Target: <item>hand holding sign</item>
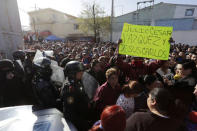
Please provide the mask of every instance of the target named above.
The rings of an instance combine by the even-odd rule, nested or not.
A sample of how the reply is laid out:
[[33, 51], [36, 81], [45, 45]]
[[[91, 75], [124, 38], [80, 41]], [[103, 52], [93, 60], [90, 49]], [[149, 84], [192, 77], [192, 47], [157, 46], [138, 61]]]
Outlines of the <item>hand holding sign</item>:
[[148, 26], [132, 25], [125, 23], [123, 29], [121, 37], [122, 41], [121, 45], [119, 42], [119, 54], [129, 55], [134, 56], [149, 58], [164, 60], [168, 60], [170, 48], [169, 40], [172, 34], [173, 27], [166, 27]]
[[118, 41], [118, 45], [120, 45], [122, 43], [122, 39], [119, 39]]

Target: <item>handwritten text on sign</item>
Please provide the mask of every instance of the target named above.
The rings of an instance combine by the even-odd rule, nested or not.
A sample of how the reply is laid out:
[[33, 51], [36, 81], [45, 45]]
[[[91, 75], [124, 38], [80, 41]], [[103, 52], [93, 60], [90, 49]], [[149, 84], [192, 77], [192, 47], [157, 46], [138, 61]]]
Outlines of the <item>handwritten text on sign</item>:
[[134, 56], [149, 58], [156, 59], [164, 60], [168, 60], [170, 48], [169, 40], [172, 34], [173, 28], [171, 27], [165, 27], [153, 26], [149, 26], [133, 25], [125, 23], [123, 29], [121, 37], [122, 41], [122, 42], [119, 47], [119, 53], [122, 54]]

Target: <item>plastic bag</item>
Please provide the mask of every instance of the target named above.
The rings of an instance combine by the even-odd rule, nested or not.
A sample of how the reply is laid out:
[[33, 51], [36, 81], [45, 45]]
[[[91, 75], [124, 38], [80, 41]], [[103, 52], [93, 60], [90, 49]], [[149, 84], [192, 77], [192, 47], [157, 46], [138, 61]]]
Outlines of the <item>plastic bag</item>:
[[45, 51], [43, 52], [46, 57], [48, 56], [49, 57], [53, 57], [54, 53], [52, 50], [47, 50], [49, 51]]
[[51, 64], [51, 66], [50, 66], [52, 70], [51, 80], [55, 83], [61, 86], [65, 80], [63, 68], [58, 66], [57, 63], [56, 65], [54, 60]]
[[41, 57], [44, 57], [42, 52], [39, 50], [38, 49], [33, 60], [33, 63], [35, 63], [35, 61]]

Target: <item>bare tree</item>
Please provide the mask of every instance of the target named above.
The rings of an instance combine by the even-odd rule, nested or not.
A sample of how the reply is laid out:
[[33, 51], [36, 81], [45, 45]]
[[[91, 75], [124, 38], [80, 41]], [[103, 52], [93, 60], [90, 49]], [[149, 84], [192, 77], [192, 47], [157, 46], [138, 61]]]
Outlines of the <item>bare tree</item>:
[[101, 8], [99, 4], [96, 4], [95, 2], [93, 3], [86, 3], [84, 4], [84, 8], [81, 12], [80, 18], [79, 21], [80, 21], [79, 28], [82, 31], [86, 34], [88, 34], [90, 32], [94, 33], [94, 36], [95, 42], [99, 42], [100, 36], [101, 34], [104, 35], [109, 33], [110, 29], [110, 17], [106, 15], [105, 10]]

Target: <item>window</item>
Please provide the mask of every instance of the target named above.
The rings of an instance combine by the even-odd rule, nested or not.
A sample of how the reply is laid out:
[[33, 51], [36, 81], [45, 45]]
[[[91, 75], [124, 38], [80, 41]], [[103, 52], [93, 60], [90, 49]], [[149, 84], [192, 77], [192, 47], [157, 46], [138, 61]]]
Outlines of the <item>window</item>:
[[197, 30], [197, 19], [195, 19], [192, 27], [193, 30]]
[[79, 25], [78, 24], [74, 24], [74, 30], [78, 30], [79, 29]]
[[192, 9], [186, 9], [185, 16], [193, 16], [195, 8], [194, 10], [194, 8]]

